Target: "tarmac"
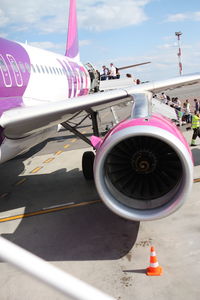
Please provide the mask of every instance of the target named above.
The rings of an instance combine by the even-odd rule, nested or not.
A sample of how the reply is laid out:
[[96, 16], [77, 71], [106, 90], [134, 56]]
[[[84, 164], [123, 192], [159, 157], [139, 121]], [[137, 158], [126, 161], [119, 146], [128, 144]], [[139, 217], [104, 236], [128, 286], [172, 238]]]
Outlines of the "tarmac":
[[[34, 148], [25, 155], [14, 159], [0, 166], [1, 181], [0, 194], [0, 232], [3, 237], [26, 249], [65, 271], [101, 290], [119, 300], [145, 299], [174, 300], [196, 300], [200, 298], [200, 288], [199, 284], [200, 272], [200, 202], [199, 198], [200, 184], [200, 139], [197, 140], [198, 147], [192, 148], [194, 160], [194, 182], [192, 191], [185, 205], [176, 213], [166, 218], [157, 221], [145, 222], [132, 222], [121, 218], [111, 212], [100, 200], [93, 183], [85, 180], [82, 174], [81, 159], [82, 153], [88, 149], [86, 144], [72, 135], [67, 131], [61, 131], [50, 139]], [[0, 284], [0, 300], [41, 299], [56, 300], [67, 299], [64, 296], [11, 266], [7, 263], [1, 261]], [[149, 265], [151, 244], [155, 247], [159, 264], [163, 269], [163, 276], [153, 277], [146, 276], [146, 269]], [[102, 129], [111, 119], [110, 110], [101, 112]], [[183, 125], [181, 129], [189, 144], [192, 136], [192, 130], [186, 131]], [[91, 135], [91, 129], [86, 123], [81, 130], [87, 135]], [[120, 108], [116, 110], [124, 118], [126, 113]], [[125, 107], [124, 111], [131, 108]]]

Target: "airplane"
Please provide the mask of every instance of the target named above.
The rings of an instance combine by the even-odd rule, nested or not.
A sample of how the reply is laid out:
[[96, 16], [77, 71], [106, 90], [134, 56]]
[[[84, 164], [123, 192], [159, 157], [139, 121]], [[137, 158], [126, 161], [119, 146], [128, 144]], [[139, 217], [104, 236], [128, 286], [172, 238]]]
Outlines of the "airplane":
[[[76, 1], [70, 0], [68, 34], [65, 56], [26, 45], [1, 38], [0, 43], [0, 163], [3, 163], [27, 151], [32, 147], [49, 137], [59, 123], [82, 139], [92, 147], [90, 151], [85, 152], [82, 159], [83, 173], [86, 179], [94, 179], [98, 193], [102, 200], [113, 212], [126, 219], [141, 221], [155, 220], [169, 215], [181, 207], [191, 190], [193, 179], [193, 163], [192, 156], [189, 146], [177, 127], [164, 116], [170, 116], [170, 108], [163, 104], [162, 108], [152, 96], [160, 91], [200, 83], [200, 74], [186, 75], [165, 80], [118, 88], [108, 91], [100, 92], [91, 88], [90, 75], [87, 68], [81, 63], [79, 55]], [[99, 134], [97, 119], [98, 109], [131, 100], [130, 112], [132, 117], [117, 124], [102, 138]], [[79, 131], [77, 127], [70, 125], [70, 119], [83, 111], [86, 111], [92, 121], [93, 135], [90, 140]]]

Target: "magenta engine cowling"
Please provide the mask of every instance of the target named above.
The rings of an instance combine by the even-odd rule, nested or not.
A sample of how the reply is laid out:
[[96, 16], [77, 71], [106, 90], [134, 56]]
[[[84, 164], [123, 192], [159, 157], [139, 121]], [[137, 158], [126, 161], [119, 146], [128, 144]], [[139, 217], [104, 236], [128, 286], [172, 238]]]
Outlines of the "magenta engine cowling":
[[180, 132], [174, 124], [159, 115], [155, 115], [149, 118], [141, 118], [124, 121], [111, 130], [102, 142], [97, 145], [97, 153], [94, 164], [94, 174], [96, 186], [100, 196], [106, 205], [115, 213], [127, 219], [141, 221], [158, 219], [169, 215], [174, 212], [183, 204], [191, 189], [193, 178], [193, 165], [192, 156], [188, 144]]

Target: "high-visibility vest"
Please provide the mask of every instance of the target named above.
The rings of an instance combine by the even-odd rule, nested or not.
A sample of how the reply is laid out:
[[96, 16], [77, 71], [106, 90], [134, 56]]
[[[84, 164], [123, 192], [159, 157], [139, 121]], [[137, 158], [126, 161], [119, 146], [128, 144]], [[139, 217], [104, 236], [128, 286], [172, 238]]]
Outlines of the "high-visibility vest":
[[194, 115], [193, 114], [192, 121], [192, 128], [194, 129], [200, 127], [200, 118], [198, 116]]

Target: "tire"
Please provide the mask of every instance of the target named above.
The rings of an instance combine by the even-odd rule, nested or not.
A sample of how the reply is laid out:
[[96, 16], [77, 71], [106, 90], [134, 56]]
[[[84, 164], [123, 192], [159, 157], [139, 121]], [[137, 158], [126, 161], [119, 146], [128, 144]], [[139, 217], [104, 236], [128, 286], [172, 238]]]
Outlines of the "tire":
[[93, 170], [93, 166], [95, 155], [92, 151], [88, 151], [84, 152], [84, 153], [82, 157], [82, 168], [83, 174], [86, 180], [93, 180], [94, 178]]

